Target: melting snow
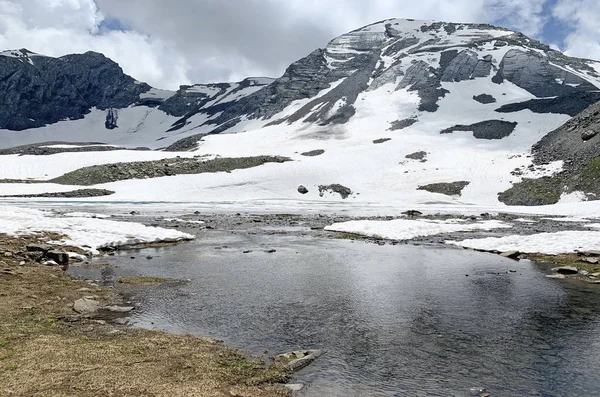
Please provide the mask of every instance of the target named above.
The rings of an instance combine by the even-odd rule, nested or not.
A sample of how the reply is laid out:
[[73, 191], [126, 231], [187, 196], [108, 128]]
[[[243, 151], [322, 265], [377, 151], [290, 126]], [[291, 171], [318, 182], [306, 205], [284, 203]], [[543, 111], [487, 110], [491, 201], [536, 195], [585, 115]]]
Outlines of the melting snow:
[[564, 253], [572, 253], [578, 251], [583, 251], [600, 250], [600, 232], [594, 231], [564, 231], [552, 233], [541, 233], [527, 236], [519, 235], [514, 235], [496, 238], [470, 239], [459, 241], [448, 241], [445, 243], [479, 250], [504, 252], [511, 251], [517, 251], [525, 253], [539, 253], [553, 255]]
[[92, 217], [87, 214], [80, 216], [61, 217], [46, 211], [7, 206], [0, 206], [0, 233], [11, 235], [29, 235], [44, 232], [52, 232], [69, 236], [55, 244], [76, 246], [97, 253], [99, 248], [110, 246], [120, 246], [132, 244], [155, 242], [172, 242], [192, 239], [196, 236], [174, 230], [148, 226], [138, 223], [114, 221]]
[[500, 228], [511, 228], [512, 226], [500, 221], [492, 220], [473, 223], [468, 223], [462, 220], [455, 219], [445, 220], [416, 220], [399, 219], [388, 221], [352, 221], [334, 224], [325, 228], [325, 230], [351, 233], [363, 235], [370, 237], [382, 238], [398, 240], [407, 240], [420, 237], [452, 232], [482, 230], [490, 230]]

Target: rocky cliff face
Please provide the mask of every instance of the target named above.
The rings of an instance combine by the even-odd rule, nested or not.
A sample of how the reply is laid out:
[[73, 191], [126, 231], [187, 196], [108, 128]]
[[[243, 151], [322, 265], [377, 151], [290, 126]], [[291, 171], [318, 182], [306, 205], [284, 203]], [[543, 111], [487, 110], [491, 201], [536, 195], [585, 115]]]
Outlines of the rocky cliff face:
[[[323, 125], [345, 124], [354, 116], [359, 95], [390, 85], [390, 98], [397, 91], [415, 92], [420, 98], [412, 118], [419, 112], [436, 112], [440, 100], [449, 92], [451, 83], [482, 80], [492, 81], [499, 86], [508, 81], [531, 95], [528, 100], [499, 107], [498, 112], [509, 113], [527, 109], [541, 113], [548, 112], [574, 115], [599, 99], [600, 65], [591, 61], [567, 57], [543, 44], [519, 33], [488, 25], [392, 19], [372, 24], [335, 38], [326, 46], [291, 64], [280, 79], [249, 78], [237, 83], [219, 83], [182, 86], [176, 93], [156, 90], [125, 75], [118, 65], [101, 55], [93, 52], [56, 58], [43, 57], [24, 50], [0, 53], [0, 98], [5, 105], [0, 111], [0, 128], [19, 130], [51, 124], [60, 120], [81, 118], [93, 107], [107, 110], [105, 124], [108, 129], [118, 129], [118, 112], [109, 109], [120, 109], [133, 105], [157, 109], [178, 119], [164, 126], [164, 131], [214, 133], [243, 130], [245, 120], [263, 120], [262, 125], [302, 122]], [[282, 112], [297, 101], [305, 101], [292, 112]], [[482, 91], [486, 103], [493, 103], [498, 99]]]
[[[0, 128], [18, 130], [39, 127], [66, 119], [80, 119], [94, 106], [100, 109], [123, 108], [136, 102], [140, 94], [149, 90], [151, 86], [138, 82], [123, 73], [122, 69], [115, 63], [101, 54], [92, 52], [55, 58], [40, 56], [22, 48], [22, 50], [0, 53], [0, 101], [3, 105], [0, 109]], [[113, 125], [112, 120], [107, 120], [107, 128]]]
[[[552, 113], [572, 113], [571, 105], [575, 94], [597, 91], [600, 84], [600, 76], [592, 61], [571, 58], [521, 34], [489, 25], [465, 24], [403, 20], [387, 20], [364, 27], [332, 40], [326, 48], [317, 50], [291, 65], [282, 76], [263, 90], [247, 96], [223, 111], [211, 124], [220, 125], [237, 120], [241, 117], [270, 119], [294, 101], [315, 98], [291, 115], [275, 119], [270, 123], [303, 121], [325, 125], [347, 122], [355, 112], [355, 103], [359, 93], [377, 89], [386, 84], [393, 84], [395, 92], [404, 89], [417, 92], [420, 98], [419, 111], [436, 112], [438, 100], [448, 92], [443, 83], [490, 78], [498, 85], [507, 80], [538, 98], [554, 97]], [[597, 100], [596, 96], [578, 95], [578, 112]], [[543, 112], [535, 100], [520, 107], [525, 108], [533, 107]], [[325, 95], [314, 98], [320, 91], [330, 89]]]

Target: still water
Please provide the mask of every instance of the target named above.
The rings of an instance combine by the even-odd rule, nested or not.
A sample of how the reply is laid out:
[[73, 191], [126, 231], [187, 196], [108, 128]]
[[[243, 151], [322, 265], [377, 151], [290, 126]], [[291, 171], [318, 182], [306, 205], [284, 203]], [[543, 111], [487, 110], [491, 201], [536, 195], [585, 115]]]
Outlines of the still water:
[[[217, 337], [232, 346], [272, 355], [298, 349], [321, 349], [325, 352], [315, 363], [297, 374], [296, 382], [306, 384], [300, 396], [468, 396], [489, 393], [493, 396], [600, 396], [600, 288], [569, 281], [547, 279], [542, 269], [529, 261], [516, 262], [493, 255], [457, 249], [422, 247], [408, 245], [384, 246], [344, 240], [329, 240], [300, 236], [213, 233], [212, 237], [175, 247], [125, 252], [103, 261], [118, 265], [116, 269], [103, 271], [106, 277], [147, 275], [191, 280], [177, 285], [134, 288], [135, 295], [141, 306], [131, 319], [138, 326]], [[99, 278], [97, 270], [74, 269], [75, 274]]]

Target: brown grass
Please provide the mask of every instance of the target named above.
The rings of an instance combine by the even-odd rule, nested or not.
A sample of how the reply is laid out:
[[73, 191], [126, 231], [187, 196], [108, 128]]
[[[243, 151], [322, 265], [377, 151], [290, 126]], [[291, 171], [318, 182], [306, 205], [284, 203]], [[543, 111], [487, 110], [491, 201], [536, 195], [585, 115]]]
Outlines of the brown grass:
[[574, 253], [572, 254], [546, 255], [542, 254], [526, 254], [527, 259], [537, 262], [549, 263], [556, 266], [573, 266], [580, 270], [587, 270], [590, 274], [600, 272], [600, 264], [591, 264], [587, 262], [583, 261], [583, 257]]
[[[105, 304], [119, 303], [122, 299], [113, 289], [94, 287], [65, 275], [60, 269], [28, 262], [23, 266], [18, 266], [23, 259], [18, 253], [27, 242], [35, 242], [36, 238], [16, 239], [0, 235], [0, 272], [0, 291], [0, 396], [233, 396], [248, 396], [267, 397], [289, 395], [274, 383], [286, 381], [287, 373], [281, 368], [246, 359], [238, 352], [215, 340], [184, 335], [172, 335], [154, 331], [134, 329], [87, 318], [74, 322], [59, 320], [62, 316], [76, 316], [71, 303], [84, 296], [94, 295]], [[3, 251], [10, 251], [14, 256], [5, 257]]]

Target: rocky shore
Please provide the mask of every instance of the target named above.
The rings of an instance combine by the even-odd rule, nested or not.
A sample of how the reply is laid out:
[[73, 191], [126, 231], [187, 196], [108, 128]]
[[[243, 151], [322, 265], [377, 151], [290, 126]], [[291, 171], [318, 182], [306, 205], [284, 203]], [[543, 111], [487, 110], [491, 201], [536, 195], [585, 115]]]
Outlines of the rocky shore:
[[171, 335], [160, 332], [130, 328], [125, 317], [137, 309], [135, 302], [128, 301], [114, 289], [68, 276], [54, 259], [51, 264], [48, 258], [54, 258], [64, 265], [68, 258], [64, 252], [55, 251], [46, 242], [56, 236], [43, 235], [19, 237], [0, 236], [0, 323], [2, 327], [0, 336], [0, 396], [58, 395], [82, 396], [99, 395], [244, 396], [287, 396], [291, 391], [279, 385], [288, 379], [290, 369], [283, 361], [268, 365], [259, 358], [250, 358], [216, 340], [185, 335]]

